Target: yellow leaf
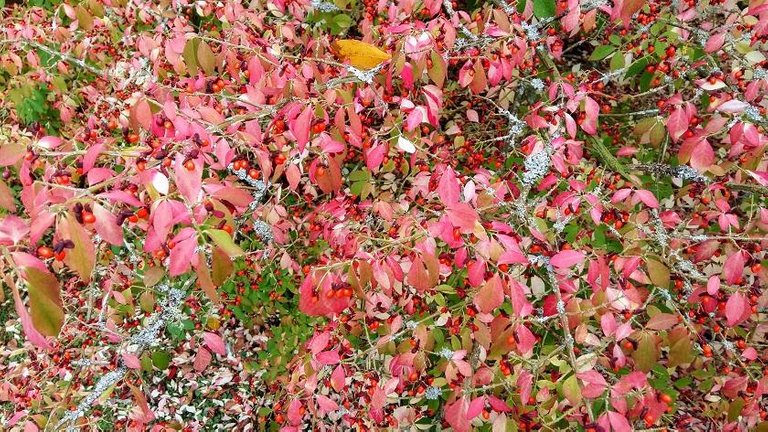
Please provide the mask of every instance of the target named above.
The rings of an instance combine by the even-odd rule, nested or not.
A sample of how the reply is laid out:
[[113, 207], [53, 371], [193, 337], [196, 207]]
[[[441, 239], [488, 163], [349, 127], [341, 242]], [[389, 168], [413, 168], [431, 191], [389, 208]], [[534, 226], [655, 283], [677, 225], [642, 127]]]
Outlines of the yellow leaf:
[[361, 41], [348, 39], [338, 40], [332, 43], [331, 47], [335, 55], [342, 61], [347, 62], [354, 67], [360, 69], [372, 69], [391, 58], [390, 54], [372, 45]]

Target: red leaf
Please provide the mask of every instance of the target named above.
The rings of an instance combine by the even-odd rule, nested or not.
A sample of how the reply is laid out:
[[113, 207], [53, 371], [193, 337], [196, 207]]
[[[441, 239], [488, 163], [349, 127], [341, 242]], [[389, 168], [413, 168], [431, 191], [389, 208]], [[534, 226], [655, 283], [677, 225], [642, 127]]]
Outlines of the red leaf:
[[553, 267], [562, 268], [567, 268], [572, 267], [581, 263], [585, 257], [585, 253], [574, 250], [565, 250], [560, 252], [559, 252], [550, 259], [550, 263]]

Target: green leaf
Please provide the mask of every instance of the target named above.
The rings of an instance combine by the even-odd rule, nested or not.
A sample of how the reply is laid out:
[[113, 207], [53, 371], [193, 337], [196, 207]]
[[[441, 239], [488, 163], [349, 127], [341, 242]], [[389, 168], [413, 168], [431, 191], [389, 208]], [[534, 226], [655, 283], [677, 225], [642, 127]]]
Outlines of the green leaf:
[[214, 74], [217, 60], [215, 55], [210, 47], [206, 42], [200, 41], [199, 45], [197, 49], [197, 61], [200, 66], [206, 74], [206, 75], [211, 76]]
[[648, 272], [651, 282], [655, 285], [662, 288], [668, 288], [670, 281], [670, 272], [669, 268], [654, 257], [647, 259], [647, 264]]
[[82, 280], [87, 283], [91, 280], [92, 274], [95, 267], [96, 257], [94, 245], [89, 232], [82, 226], [77, 221], [74, 216], [68, 215], [61, 223], [61, 234], [73, 241], [74, 247], [67, 254], [65, 261], [69, 267], [76, 271]]
[[190, 75], [193, 76], [197, 75], [199, 67], [197, 60], [197, 52], [199, 45], [200, 40], [196, 38], [190, 38], [186, 43], [182, 55], [185, 64]]
[[62, 300], [60, 294], [60, 287], [58, 281], [54, 275], [48, 272], [32, 267], [26, 267], [24, 271], [29, 293], [30, 314], [32, 318], [33, 326], [42, 334], [46, 336], [57, 336], [64, 322], [64, 313]]
[[230, 257], [235, 257], [244, 255], [243, 250], [239, 246], [235, 244], [231, 236], [225, 231], [218, 229], [211, 229], [204, 231], [218, 247]]
[[580, 387], [576, 375], [572, 375], [567, 379], [566, 379], [562, 386], [563, 394], [570, 403], [574, 406], [578, 405], [582, 400], [582, 395]]
[[547, 18], [555, 16], [556, 6], [555, 0], [533, 0], [533, 9], [534, 15], [538, 18]]
[[625, 61], [624, 56], [620, 54], [622, 53], [617, 53], [611, 57], [610, 65], [610, 69], [613, 73], [614, 72], [621, 69], [625, 67]]
[[600, 45], [595, 48], [589, 59], [592, 61], [601, 60], [605, 58], [614, 53], [616, 49], [614, 46], [606, 45]]
[[333, 20], [334, 24], [338, 26], [343, 29], [346, 29], [352, 26], [352, 21], [351, 17], [346, 14], [338, 14], [334, 16]]
[[632, 77], [641, 73], [645, 68], [648, 65], [649, 61], [647, 57], [644, 57], [639, 59], [634, 62], [627, 68], [627, 72], [625, 74], [625, 78]]
[[632, 355], [638, 369], [644, 372], [648, 372], [657, 362], [659, 358], [659, 350], [655, 339], [655, 335], [647, 332], [641, 332], [638, 341], [638, 346]]
[[219, 286], [225, 282], [230, 277], [234, 270], [231, 259], [228, 254], [218, 247], [213, 249], [212, 255], [211, 278], [213, 284]]
[[745, 404], [744, 398], [738, 397], [729, 404], [728, 413], [728, 422], [736, 421], [741, 414]]
[[163, 370], [167, 369], [170, 363], [170, 358], [169, 354], [163, 351], [156, 351], [151, 355], [152, 362], [156, 368]]
[[427, 70], [428, 75], [438, 88], [442, 88], [444, 84], [446, 75], [446, 66], [445, 59], [435, 51], [432, 51], [430, 56], [432, 61], [432, 67]]
[[81, 5], [78, 5], [75, 10], [76, 16], [78, 22], [78, 26], [84, 30], [89, 31], [93, 26], [93, 18], [89, 12]]
[[357, 170], [352, 172], [348, 175], [348, 179], [353, 182], [364, 181], [365, 181], [369, 180], [371, 176], [369, 171], [368, 171], [364, 169], [362, 170]]

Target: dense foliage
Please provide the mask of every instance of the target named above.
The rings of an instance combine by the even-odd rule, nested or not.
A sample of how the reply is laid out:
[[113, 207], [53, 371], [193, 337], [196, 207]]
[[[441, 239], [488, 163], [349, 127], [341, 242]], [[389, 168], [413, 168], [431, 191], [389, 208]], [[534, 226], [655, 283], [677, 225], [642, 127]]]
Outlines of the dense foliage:
[[513, 1], [385, 0], [198, 0], [39, 0], [21, 5], [7, 0], [0, 21], [0, 318], [4, 325], [0, 355], [0, 430], [286, 430], [482, 430], [493, 431], [768, 430], [767, 414], [768, 198], [768, 58], [768, 1], [524, 0]]

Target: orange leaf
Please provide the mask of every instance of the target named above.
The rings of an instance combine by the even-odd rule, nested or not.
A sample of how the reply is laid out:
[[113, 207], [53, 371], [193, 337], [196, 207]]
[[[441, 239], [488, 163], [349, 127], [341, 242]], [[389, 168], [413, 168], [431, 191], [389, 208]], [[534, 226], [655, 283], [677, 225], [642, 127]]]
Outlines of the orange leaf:
[[331, 47], [335, 55], [342, 61], [347, 62], [354, 67], [360, 69], [372, 69], [391, 58], [390, 54], [372, 45], [361, 41], [348, 39], [338, 40], [332, 43]]

